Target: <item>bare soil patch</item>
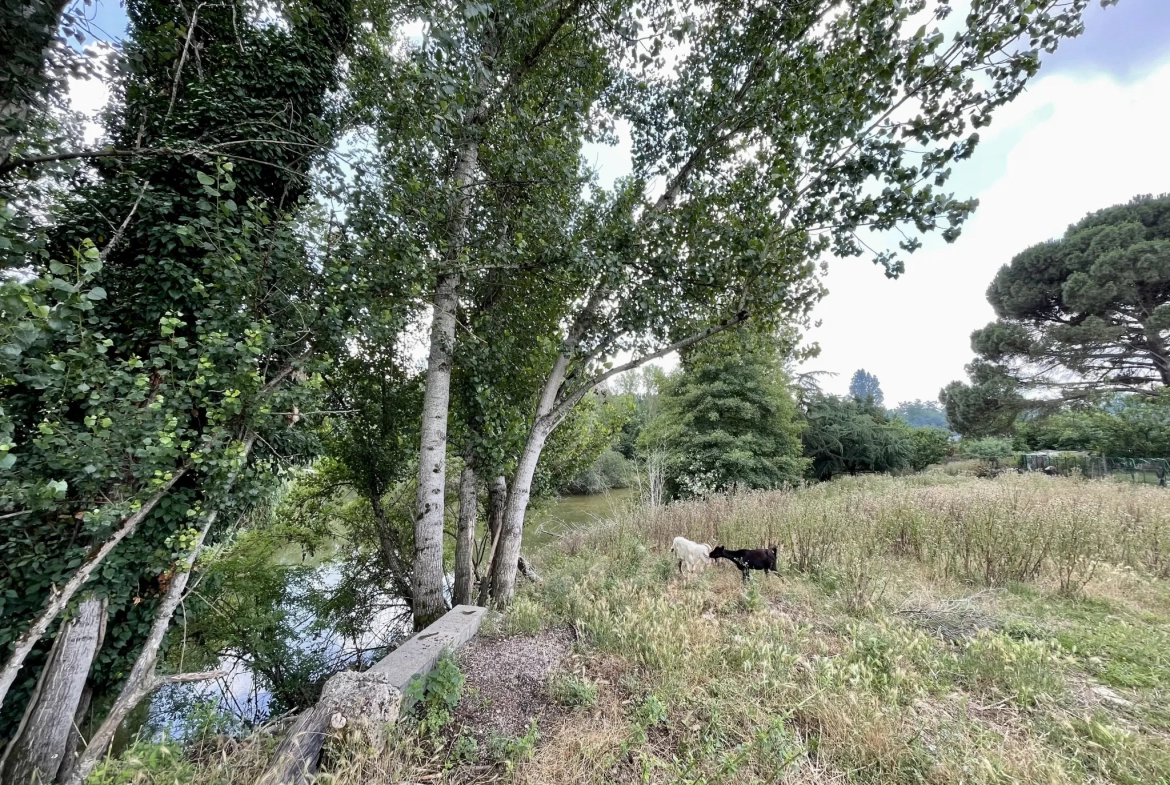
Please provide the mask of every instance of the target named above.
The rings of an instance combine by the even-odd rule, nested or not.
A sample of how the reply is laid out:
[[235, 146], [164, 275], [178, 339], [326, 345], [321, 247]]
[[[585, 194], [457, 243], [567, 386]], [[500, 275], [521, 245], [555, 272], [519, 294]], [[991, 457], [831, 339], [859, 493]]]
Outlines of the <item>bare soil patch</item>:
[[457, 655], [459, 666], [466, 677], [463, 697], [456, 710], [453, 726], [457, 733], [475, 737], [483, 751], [486, 741], [494, 736], [522, 736], [535, 718], [542, 735], [546, 735], [550, 725], [563, 710], [551, 703], [546, 688], [550, 676], [556, 672], [571, 649], [574, 634], [568, 629], [553, 629], [532, 636], [520, 635], [501, 638], [477, 637]]

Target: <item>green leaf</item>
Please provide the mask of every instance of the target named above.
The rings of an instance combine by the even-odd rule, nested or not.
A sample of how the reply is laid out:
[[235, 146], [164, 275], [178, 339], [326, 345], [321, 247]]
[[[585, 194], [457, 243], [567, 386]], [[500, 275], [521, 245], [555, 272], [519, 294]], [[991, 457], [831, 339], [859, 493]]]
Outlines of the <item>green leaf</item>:
[[91, 300], [106, 300], [107, 294], [103, 287], [95, 287], [86, 293], [86, 297]]
[[206, 186], [210, 186], [214, 184], [215, 180], [210, 176], [202, 172], [198, 172], [197, 175], [198, 180], [202, 185]]

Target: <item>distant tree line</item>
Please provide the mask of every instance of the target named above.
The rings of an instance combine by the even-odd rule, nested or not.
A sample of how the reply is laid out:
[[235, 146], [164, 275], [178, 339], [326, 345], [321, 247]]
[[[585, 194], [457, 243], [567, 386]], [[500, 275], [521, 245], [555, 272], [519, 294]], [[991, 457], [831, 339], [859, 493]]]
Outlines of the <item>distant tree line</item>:
[[[679, 368], [669, 375], [653, 367], [621, 381], [625, 391], [617, 395], [631, 397], [633, 415], [625, 424], [613, 449], [603, 454], [586, 476], [602, 485], [608, 476], [627, 484], [649, 471], [661, 473], [666, 498], [683, 498], [750, 489], [781, 488], [807, 481], [826, 480], [845, 473], [917, 471], [944, 460], [952, 451], [952, 437], [940, 405], [917, 400], [886, 411], [880, 404], [883, 395], [877, 377], [861, 369], [854, 377], [851, 396], [833, 396], [794, 384], [788, 368], [796, 354], [794, 337], [788, 332], [760, 331], [744, 327], [724, 334], [682, 354]], [[586, 483], [578, 482], [572, 490], [585, 489]]]

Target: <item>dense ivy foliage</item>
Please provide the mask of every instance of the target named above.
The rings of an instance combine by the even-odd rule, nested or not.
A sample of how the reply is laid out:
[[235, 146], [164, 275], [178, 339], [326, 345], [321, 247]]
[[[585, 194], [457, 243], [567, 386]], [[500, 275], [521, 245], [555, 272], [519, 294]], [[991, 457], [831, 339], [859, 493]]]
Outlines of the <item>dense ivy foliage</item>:
[[[110, 596], [110, 628], [92, 677], [99, 692], [117, 684], [149, 624], [160, 585], [200, 515], [217, 508], [228, 522], [267, 493], [273, 472], [315, 453], [314, 438], [305, 428], [291, 427], [316, 393], [310, 381], [314, 362], [339, 346], [348, 315], [341, 293], [354, 276], [329, 245], [332, 231], [320, 214], [298, 207], [309, 191], [309, 173], [335, 132], [326, 97], [337, 85], [336, 62], [347, 42], [352, 10], [344, 0], [295, 3], [283, 8], [285, 24], [260, 21], [260, 9], [244, 2], [202, 6], [189, 18], [179, 4], [162, 0], [135, 0], [126, 7], [134, 34], [125, 48], [106, 125], [112, 148], [133, 153], [95, 158], [46, 213], [27, 215], [28, 204], [6, 204], [7, 267], [21, 272], [3, 280], [0, 367], [5, 473], [0, 508], [11, 515], [1, 539], [3, 615], [0, 645], [9, 644], [91, 548], [105, 540], [121, 518], [175, 472], [187, 473], [132, 537], [113, 552], [86, 589]], [[245, 471], [239, 472], [245, 437], [254, 434], [257, 446]], [[19, 715], [20, 701], [5, 701], [6, 722]], [[9, 177], [36, 177], [36, 168], [21, 168]], [[306, 233], [324, 239], [317, 245], [305, 244]]]

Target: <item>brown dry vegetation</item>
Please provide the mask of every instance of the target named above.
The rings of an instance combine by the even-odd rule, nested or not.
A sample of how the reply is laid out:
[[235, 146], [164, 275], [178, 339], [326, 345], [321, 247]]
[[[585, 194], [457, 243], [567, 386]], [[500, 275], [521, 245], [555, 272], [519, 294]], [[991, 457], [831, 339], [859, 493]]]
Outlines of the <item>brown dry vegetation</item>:
[[[565, 626], [575, 631], [574, 652], [545, 692], [564, 709], [536, 733], [501, 742], [491, 756], [468, 756], [457, 735], [421, 739], [404, 729], [380, 752], [336, 743], [322, 782], [350, 783], [512, 781], [544, 785], [554, 783], [1170, 783], [1170, 493], [1158, 488], [1032, 476], [990, 479], [928, 474], [908, 478], [860, 477], [786, 493], [753, 494], [630, 512], [550, 546], [540, 557], [544, 583], [524, 589], [495, 634], [531, 634]], [[736, 569], [722, 564], [684, 582], [666, 550], [679, 533], [693, 540], [738, 547], [778, 545], [785, 577], [759, 576], [744, 588]], [[200, 766], [197, 782], [238, 782], [223, 766], [217, 776]]]

